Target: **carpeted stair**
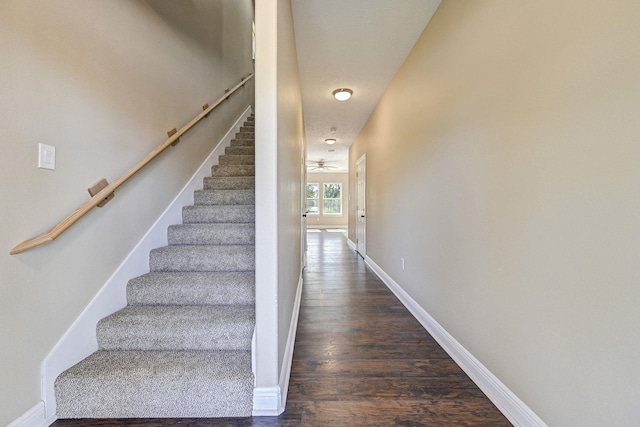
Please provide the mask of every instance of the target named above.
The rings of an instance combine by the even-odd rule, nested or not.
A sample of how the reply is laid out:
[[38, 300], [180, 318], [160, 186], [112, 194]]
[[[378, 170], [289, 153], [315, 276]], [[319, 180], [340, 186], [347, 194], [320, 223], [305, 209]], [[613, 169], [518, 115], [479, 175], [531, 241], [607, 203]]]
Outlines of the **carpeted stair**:
[[251, 363], [251, 341], [255, 323], [254, 297], [255, 276], [254, 117], [250, 116], [212, 170], [212, 176], [204, 179], [204, 187], [194, 193], [194, 206], [183, 207], [183, 224], [171, 225], [168, 230], [168, 245], [150, 251], [150, 273], [131, 280], [127, 286], [127, 307], [99, 321], [97, 327], [98, 351], [60, 375], [55, 384], [58, 418], [172, 418], [195, 417], [244, 417], [252, 414], [254, 382]]

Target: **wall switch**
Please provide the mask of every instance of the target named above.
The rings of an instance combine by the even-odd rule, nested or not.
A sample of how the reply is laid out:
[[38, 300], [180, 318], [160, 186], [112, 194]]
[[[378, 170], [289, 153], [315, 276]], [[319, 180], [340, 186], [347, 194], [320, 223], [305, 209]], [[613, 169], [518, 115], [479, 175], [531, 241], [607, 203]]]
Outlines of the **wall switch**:
[[403, 272], [405, 269], [405, 262], [404, 258], [401, 258], [401, 266]]
[[38, 168], [53, 170], [55, 170], [55, 148], [56, 147], [40, 143], [38, 145]]

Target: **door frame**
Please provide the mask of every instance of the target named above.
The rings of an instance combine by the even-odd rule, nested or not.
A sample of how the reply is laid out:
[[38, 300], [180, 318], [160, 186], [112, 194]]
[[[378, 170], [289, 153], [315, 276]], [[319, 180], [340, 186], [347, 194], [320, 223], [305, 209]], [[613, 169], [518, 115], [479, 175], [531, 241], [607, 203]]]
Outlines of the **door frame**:
[[301, 163], [301, 208], [301, 258], [301, 265], [303, 270], [307, 264], [307, 222], [306, 191], [307, 179], [306, 156], [306, 148], [303, 140], [302, 144]]
[[356, 221], [355, 225], [356, 243], [356, 252], [365, 259], [366, 257], [366, 154], [363, 154], [356, 162]]

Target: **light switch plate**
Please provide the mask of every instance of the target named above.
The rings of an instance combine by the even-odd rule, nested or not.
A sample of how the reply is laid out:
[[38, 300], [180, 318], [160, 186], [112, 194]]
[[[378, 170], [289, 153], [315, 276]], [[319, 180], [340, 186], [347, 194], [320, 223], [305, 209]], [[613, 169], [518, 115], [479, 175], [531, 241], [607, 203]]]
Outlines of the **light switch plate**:
[[55, 150], [56, 152], [55, 146], [39, 143], [38, 146], [38, 168], [53, 170], [55, 170]]

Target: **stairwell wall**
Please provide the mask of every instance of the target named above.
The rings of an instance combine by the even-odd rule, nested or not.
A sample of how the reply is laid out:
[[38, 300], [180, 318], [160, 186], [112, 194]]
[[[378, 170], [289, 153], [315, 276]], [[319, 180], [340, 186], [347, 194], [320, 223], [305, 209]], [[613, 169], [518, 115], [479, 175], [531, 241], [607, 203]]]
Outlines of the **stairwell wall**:
[[[40, 403], [40, 363], [199, 166], [233, 122], [252, 101], [252, 86], [247, 85], [172, 148], [121, 188], [111, 202], [99, 211], [95, 210], [52, 243], [15, 256], [7, 254], [15, 244], [46, 231], [89, 198], [86, 188], [104, 176], [111, 182], [166, 139], [166, 130], [180, 127], [251, 70], [251, 24], [254, 8], [251, 0], [214, 2], [204, 0], [87, 2], [80, 0], [53, 2], [10, 0], [0, 3], [0, 51], [3, 77], [0, 81], [0, 126], [4, 134], [3, 154], [0, 158], [0, 198], [0, 241], [4, 242], [0, 256], [0, 346], [0, 425], [6, 425]], [[38, 142], [56, 146], [56, 171], [36, 169]]]
[[254, 415], [275, 415], [283, 411], [289, 374], [297, 314], [296, 296], [301, 285], [301, 215], [302, 157], [305, 141], [303, 122], [299, 73], [290, 0], [256, 2], [256, 35], [257, 41], [256, 64], [256, 323], [257, 387], [254, 399]]
[[[640, 426], [640, 370], [639, 288], [640, 218], [640, 121], [640, 49], [640, 3], [629, 1], [536, 2], [444, 0], [350, 149], [351, 191], [355, 185], [355, 160], [367, 153], [367, 255], [444, 328], [549, 426]], [[355, 240], [355, 226], [350, 224], [350, 239]]]

